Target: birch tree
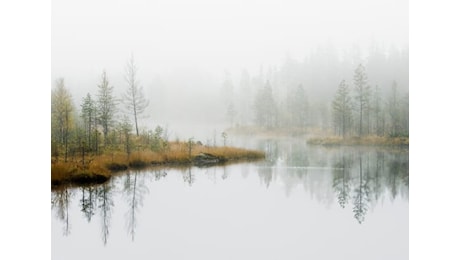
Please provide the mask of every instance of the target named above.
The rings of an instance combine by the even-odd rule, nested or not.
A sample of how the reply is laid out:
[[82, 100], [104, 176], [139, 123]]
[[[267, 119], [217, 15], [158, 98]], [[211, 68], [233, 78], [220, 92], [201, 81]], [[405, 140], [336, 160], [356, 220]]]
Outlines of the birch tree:
[[73, 115], [74, 110], [71, 93], [67, 89], [64, 84], [64, 80], [65, 79], [61, 78], [56, 81], [56, 87], [52, 90], [51, 107], [51, 111], [52, 141], [58, 144], [58, 146], [64, 146], [64, 158], [67, 163], [68, 146], [70, 132], [73, 127], [74, 120]]

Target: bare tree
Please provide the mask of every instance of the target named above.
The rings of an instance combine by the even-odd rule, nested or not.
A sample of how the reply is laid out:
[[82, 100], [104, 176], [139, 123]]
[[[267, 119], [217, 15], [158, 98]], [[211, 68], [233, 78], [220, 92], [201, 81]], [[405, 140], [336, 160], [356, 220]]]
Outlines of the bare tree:
[[135, 230], [137, 227], [137, 223], [136, 214], [143, 205], [145, 195], [149, 193], [149, 188], [145, 185], [145, 181], [141, 174], [140, 176], [138, 171], [127, 172], [124, 182], [123, 191], [123, 195], [126, 199], [128, 206], [128, 212], [125, 213], [126, 219], [126, 224], [127, 230], [133, 242], [135, 235]]
[[114, 204], [112, 196], [113, 183], [107, 182], [97, 187], [98, 191], [97, 192], [98, 201], [101, 217], [102, 239], [105, 246], [107, 243], [107, 239], [108, 239], [110, 223], [112, 215]]
[[128, 87], [127, 91], [123, 96], [126, 107], [128, 111], [134, 118], [135, 127], [136, 131], [136, 135], [139, 136], [138, 121], [139, 117], [145, 110], [149, 104], [149, 102], [144, 96], [142, 87], [140, 87], [138, 81], [136, 77], [137, 72], [137, 68], [135, 64], [133, 56], [132, 55], [127, 64], [126, 68], [126, 72], [125, 79], [128, 83]]

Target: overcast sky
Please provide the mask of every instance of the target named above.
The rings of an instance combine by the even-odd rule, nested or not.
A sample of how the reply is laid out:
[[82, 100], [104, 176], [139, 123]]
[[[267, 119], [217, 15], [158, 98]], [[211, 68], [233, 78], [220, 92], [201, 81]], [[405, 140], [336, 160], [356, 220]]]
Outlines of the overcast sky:
[[324, 0], [320, 1], [268, 0], [158, 0], [154, 1], [142, 0], [52, 0], [52, 79], [59, 77], [75, 77], [92, 74], [99, 75], [104, 68], [109, 74], [121, 72], [127, 60], [132, 52], [142, 72], [150, 75], [170, 72], [178, 68], [191, 68], [219, 73], [226, 69], [237, 71], [243, 67], [254, 71], [262, 64], [278, 64], [288, 53], [292, 58], [302, 59], [313, 49], [320, 45], [327, 45], [339, 48], [347, 48], [354, 44], [366, 48], [374, 41], [387, 47], [391, 45], [400, 46], [408, 46], [409, 13], [407, 0]]

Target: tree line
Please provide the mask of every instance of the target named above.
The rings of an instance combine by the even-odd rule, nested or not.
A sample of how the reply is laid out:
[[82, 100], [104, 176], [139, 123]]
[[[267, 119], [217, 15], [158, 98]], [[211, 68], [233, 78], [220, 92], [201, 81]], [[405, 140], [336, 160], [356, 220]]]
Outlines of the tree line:
[[373, 89], [367, 82], [367, 75], [364, 66], [360, 64], [356, 69], [354, 73], [353, 87], [350, 87], [348, 83], [344, 80], [341, 81], [332, 102], [332, 106], [333, 120], [332, 125], [336, 134], [344, 137], [353, 135], [357, 136], [372, 135], [384, 136], [385, 135], [393, 137], [409, 135], [409, 94], [401, 95], [396, 81], [393, 81], [390, 94], [386, 98], [382, 96], [380, 88], [377, 84]]
[[142, 88], [137, 77], [137, 67], [132, 55], [125, 67], [125, 77], [127, 88], [120, 99], [114, 95], [114, 87], [110, 83], [106, 71], [102, 72], [97, 88], [97, 95], [88, 94], [81, 100], [79, 107], [75, 105], [73, 98], [62, 77], [57, 79], [51, 93], [51, 146], [52, 158], [57, 160], [61, 157], [66, 162], [77, 153], [82, 155], [83, 164], [85, 164], [85, 154], [100, 154], [102, 150], [113, 149], [123, 146], [125, 151], [129, 154], [133, 144], [130, 135], [134, 127], [137, 137], [147, 136], [148, 144], [156, 145], [165, 138], [164, 128], [158, 127], [154, 132], [140, 133], [139, 128], [139, 120], [149, 104], [149, 100], [145, 99]]
[[379, 51], [370, 52], [368, 60], [358, 59], [353, 62], [345, 60], [340, 61], [331, 56], [311, 59], [300, 63], [288, 58], [283, 66], [276, 68], [270, 67], [266, 69], [261, 68], [259, 74], [251, 77], [247, 71], [243, 71], [240, 77], [239, 92], [234, 86], [230, 75], [226, 72], [222, 87], [222, 91], [226, 107], [227, 122], [234, 126], [254, 125], [266, 129], [276, 129], [280, 128], [305, 131], [314, 129], [328, 132], [342, 137], [375, 135], [380, 136], [409, 136], [409, 105], [408, 82], [408, 56], [406, 51], [398, 52], [394, 51], [386, 56]]
[[[409, 176], [408, 153], [390, 153], [375, 150], [371, 151], [367, 150], [355, 152], [344, 150], [332, 150], [331, 163], [333, 167], [331, 180], [326, 178], [312, 179], [309, 174], [305, 174], [305, 169], [300, 168], [290, 171], [279, 173], [272, 167], [259, 167], [256, 172], [261, 184], [269, 188], [275, 181], [281, 181], [287, 194], [297, 185], [308, 187], [314, 182], [322, 191], [333, 192], [336, 202], [341, 208], [349, 210], [359, 224], [364, 223], [367, 213], [372, 210], [383, 201], [388, 199], [393, 200], [397, 198], [408, 200]], [[114, 201], [115, 192], [121, 192], [127, 207], [124, 214], [128, 234], [133, 241], [136, 233], [138, 214], [142, 207], [145, 196], [148, 192], [146, 180], [162, 181], [170, 174], [163, 169], [155, 169], [145, 174], [139, 174], [138, 170], [134, 170], [122, 176], [120, 182], [108, 182], [95, 186], [84, 186], [74, 189], [67, 187], [62, 187], [53, 191], [51, 195], [52, 208], [56, 215], [63, 225], [63, 234], [68, 236], [71, 230], [68, 209], [73, 203], [77, 204], [84, 218], [90, 223], [94, 215], [99, 214], [100, 218], [101, 237], [103, 244], [107, 244], [112, 223], [112, 217], [114, 210], [124, 201]], [[325, 167], [329, 163], [309, 156], [315, 156], [303, 152], [302, 146], [294, 146], [287, 158], [302, 163], [306, 166], [322, 161]], [[197, 177], [190, 167], [178, 170], [178, 174], [182, 175], [182, 180], [188, 185], [193, 186]], [[281, 150], [286, 151], [279, 143], [271, 142], [272, 148], [269, 157], [278, 159]], [[324, 201], [324, 192], [317, 192], [312, 194], [313, 198], [329, 207], [332, 200]], [[222, 181], [228, 178], [228, 168], [222, 167], [221, 172]], [[209, 171], [210, 176], [215, 179], [218, 171]], [[267, 166], [272, 166], [275, 162], [266, 161]]]

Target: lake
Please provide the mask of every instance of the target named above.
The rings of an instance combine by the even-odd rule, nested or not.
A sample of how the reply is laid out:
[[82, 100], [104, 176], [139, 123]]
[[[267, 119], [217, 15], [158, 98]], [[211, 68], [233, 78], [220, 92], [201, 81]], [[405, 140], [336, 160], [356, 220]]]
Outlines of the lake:
[[301, 259], [409, 259], [409, 148], [347, 147], [328, 147], [308, 145], [303, 139], [281, 139], [241, 139], [232, 143], [241, 147], [261, 149], [267, 153], [266, 160], [203, 168], [155, 168], [119, 174], [103, 185], [57, 189], [51, 192], [52, 259]]

